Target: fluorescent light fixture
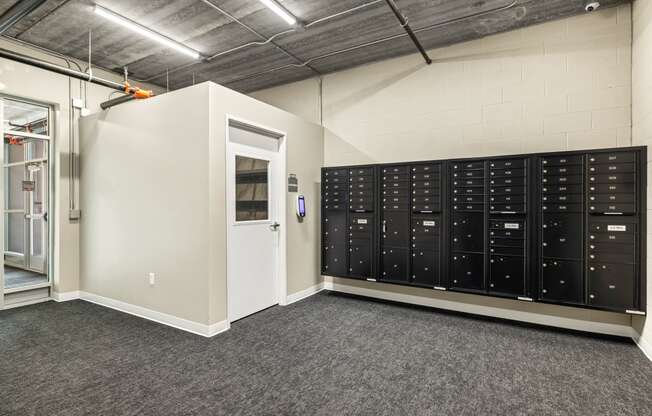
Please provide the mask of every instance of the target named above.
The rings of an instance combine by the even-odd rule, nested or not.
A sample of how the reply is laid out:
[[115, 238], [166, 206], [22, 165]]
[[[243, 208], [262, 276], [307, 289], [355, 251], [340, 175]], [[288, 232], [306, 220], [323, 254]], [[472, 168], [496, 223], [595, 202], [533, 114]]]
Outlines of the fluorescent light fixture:
[[263, 4], [279, 16], [284, 20], [290, 25], [294, 25], [297, 23], [297, 19], [291, 14], [275, 0], [258, 0]]
[[199, 59], [202, 55], [200, 53], [182, 44], [149, 29], [139, 24], [100, 6], [95, 5], [94, 12], [98, 15], [103, 17], [128, 29], [150, 39], [158, 42], [170, 48], [182, 53], [195, 59]]

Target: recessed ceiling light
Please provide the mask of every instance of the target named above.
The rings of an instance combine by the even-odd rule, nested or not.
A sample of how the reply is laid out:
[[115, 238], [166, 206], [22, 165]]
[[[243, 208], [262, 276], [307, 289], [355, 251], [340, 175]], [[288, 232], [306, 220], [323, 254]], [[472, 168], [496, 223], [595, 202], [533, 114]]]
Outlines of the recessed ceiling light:
[[96, 5], [94, 9], [95, 14], [99, 15], [130, 30], [148, 38], [158, 42], [170, 48], [187, 55], [195, 59], [199, 59], [202, 55], [200, 53], [188, 47], [165, 36], [151, 30], [139, 24], [113, 12], [100, 6]]
[[288, 23], [290, 25], [294, 25], [297, 23], [297, 19], [275, 0], [258, 0]]

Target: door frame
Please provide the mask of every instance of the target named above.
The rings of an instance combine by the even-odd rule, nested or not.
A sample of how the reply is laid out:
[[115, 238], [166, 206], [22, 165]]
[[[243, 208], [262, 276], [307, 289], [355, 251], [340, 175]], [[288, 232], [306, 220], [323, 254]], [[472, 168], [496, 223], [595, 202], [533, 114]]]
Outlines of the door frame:
[[233, 253], [232, 236], [231, 228], [234, 222], [235, 214], [233, 199], [235, 192], [235, 184], [231, 183], [229, 169], [231, 165], [230, 158], [233, 154], [230, 147], [230, 130], [231, 126], [251, 129], [279, 140], [278, 157], [279, 166], [277, 170], [277, 177], [272, 177], [272, 188], [268, 192], [278, 194], [276, 211], [280, 226], [275, 277], [276, 297], [278, 304], [283, 306], [287, 305], [287, 229], [288, 225], [287, 204], [287, 197], [285, 189], [285, 185], [287, 174], [287, 134], [282, 131], [227, 113], [225, 123], [225, 170], [224, 168], [226, 182], [224, 199], [226, 206], [226, 232], [227, 236], [226, 257], [227, 282], [226, 303], [227, 320], [229, 324], [233, 321], [229, 311], [229, 288], [232, 287], [233, 277], [231, 270], [232, 264], [231, 257]]
[[[0, 259], [0, 311], [5, 307], [5, 295], [39, 289], [48, 288], [51, 296], [55, 279], [56, 264], [55, 263], [57, 246], [55, 244], [55, 235], [57, 231], [56, 202], [56, 179], [57, 165], [55, 161], [56, 149], [55, 149], [59, 126], [58, 119], [60, 115], [58, 105], [50, 102], [37, 100], [13, 95], [0, 93], [0, 132], [3, 141], [0, 147], [0, 160], [2, 164], [0, 171], [0, 203], [3, 208], [3, 215], [0, 224], [0, 234], [2, 238], [1, 246], [3, 255]], [[6, 196], [4, 166], [5, 157], [4, 150], [4, 108], [5, 100], [12, 100], [48, 108], [49, 132], [48, 136], [28, 133], [15, 133], [19, 136], [46, 140], [48, 144], [47, 148], [48, 192], [47, 211], [48, 215], [47, 228], [47, 247], [46, 260], [47, 264], [46, 271], [48, 279], [47, 283], [28, 286], [8, 290], [4, 289], [4, 253], [5, 249], [4, 240], [4, 209]]]

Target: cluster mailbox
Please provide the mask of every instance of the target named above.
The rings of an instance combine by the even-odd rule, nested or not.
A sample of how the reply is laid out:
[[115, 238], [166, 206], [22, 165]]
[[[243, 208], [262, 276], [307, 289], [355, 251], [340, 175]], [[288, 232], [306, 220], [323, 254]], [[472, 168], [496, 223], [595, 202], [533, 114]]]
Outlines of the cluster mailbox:
[[645, 312], [645, 257], [646, 147], [630, 148], [392, 164], [324, 168], [322, 172], [322, 273], [326, 275], [518, 299], [641, 314]]

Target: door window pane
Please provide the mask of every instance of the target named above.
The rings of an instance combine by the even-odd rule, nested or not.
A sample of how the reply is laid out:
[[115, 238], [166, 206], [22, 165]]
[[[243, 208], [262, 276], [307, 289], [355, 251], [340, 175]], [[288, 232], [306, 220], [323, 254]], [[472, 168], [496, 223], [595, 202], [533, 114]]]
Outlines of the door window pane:
[[25, 166], [21, 165], [11, 166], [12, 167], [5, 168], [5, 173], [6, 177], [5, 180], [7, 192], [5, 198], [6, 209], [13, 210], [25, 210], [25, 194], [23, 190], [23, 181], [27, 180]]
[[240, 222], [243, 221], [269, 220], [268, 203], [268, 175], [269, 161], [251, 158], [243, 156], [236, 156], [236, 221]]
[[48, 135], [49, 131], [49, 111], [47, 107], [32, 104], [8, 99], [4, 101], [4, 124], [3, 128], [5, 132], [12, 132], [10, 131], [31, 133], [44, 135]]

